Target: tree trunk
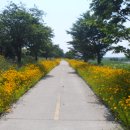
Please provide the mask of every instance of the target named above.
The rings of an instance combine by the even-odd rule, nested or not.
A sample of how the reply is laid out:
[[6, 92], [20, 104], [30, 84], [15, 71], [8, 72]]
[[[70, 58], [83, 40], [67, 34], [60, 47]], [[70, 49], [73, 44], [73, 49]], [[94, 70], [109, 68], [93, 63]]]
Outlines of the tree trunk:
[[21, 64], [21, 51], [20, 49], [17, 55], [17, 62], [20, 66]]
[[88, 62], [88, 59], [86, 55], [84, 53], [83, 58], [84, 62]]
[[47, 55], [46, 57], [46, 61], [48, 59]]
[[97, 56], [97, 62], [99, 66], [101, 63], [102, 58], [101, 57], [100, 53], [98, 53]]
[[88, 62], [89, 61], [85, 58], [84, 57], [84, 62]]
[[21, 57], [22, 59], [21, 52], [21, 48], [22, 50], [21, 45], [20, 43], [16, 48], [16, 52], [17, 60], [18, 65], [21, 66]]
[[35, 54], [35, 61], [38, 61], [38, 57], [36, 53]]
[[0, 55], [4, 54], [3, 53], [3, 49], [0, 45]]

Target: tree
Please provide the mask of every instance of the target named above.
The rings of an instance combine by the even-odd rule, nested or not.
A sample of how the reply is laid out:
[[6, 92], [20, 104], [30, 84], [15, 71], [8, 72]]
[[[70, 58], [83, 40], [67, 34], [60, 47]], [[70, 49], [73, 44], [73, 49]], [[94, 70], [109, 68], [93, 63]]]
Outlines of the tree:
[[5, 28], [4, 24], [0, 18], [0, 54], [3, 55], [8, 58], [14, 58], [14, 51], [11, 45], [12, 44], [8, 44], [12, 41], [11, 37], [8, 36], [8, 33], [6, 28]]
[[97, 61], [99, 65], [101, 62], [101, 60], [105, 54], [110, 48], [110, 45], [108, 44], [104, 44], [102, 40], [106, 35], [94, 25], [90, 24], [91, 19], [92, 20], [94, 20], [97, 18], [93, 15], [89, 15], [91, 14], [88, 12], [86, 14], [85, 12], [79, 20], [74, 24], [72, 29], [68, 33], [72, 35], [73, 41], [69, 42], [77, 52], [81, 53], [84, 60], [85, 61], [89, 60], [90, 59], [97, 58]]
[[60, 45], [53, 45], [53, 52], [52, 50], [53, 57], [58, 58], [64, 57], [64, 54], [63, 50], [58, 46]]
[[73, 41], [67, 42], [72, 45], [75, 51], [81, 53], [82, 55], [82, 59], [83, 57], [84, 61], [88, 61], [90, 59], [94, 58], [94, 56], [91, 50], [92, 50], [91, 45], [89, 41], [86, 37], [86, 36], [88, 32], [87, 33], [88, 29], [88, 25], [87, 27], [84, 23], [84, 18], [79, 18], [81, 19], [78, 19], [71, 29], [71, 31], [67, 31], [68, 34], [72, 35], [72, 37]]
[[53, 37], [53, 33], [50, 27], [45, 26], [41, 24], [37, 25], [38, 24], [34, 24], [32, 28], [31, 34], [29, 40], [28, 44], [27, 45], [29, 52], [30, 50], [30, 55], [34, 56], [36, 61], [38, 60], [38, 56], [41, 55], [39, 54], [45, 52], [45, 49], [47, 52], [48, 48], [48, 43], [51, 42], [51, 38]]
[[68, 51], [65, 53], [65, 58], [74, 59], [76, 58], [76, 54], [75, 50], [72, 49]]
[[100, 17], [103, 20], [108, 22], [106, 23], [123, 23], [127, 21], [130, 21], [130, 16], [129, 18], [130, 12], [130, 1], [128, 0], [108, 0], [110, 1], [106, 0], [92, 0], [91, 6], [90, 6], [95, 15]]
[[53, 37], [53, 32], [51, 28], [45, 25], [43, 20], [42, 17], [44, 13], [40, 10], [35, 7], [30, 9], [26, 9], [22, 4], [18, 5], [15, 4], [11, 2], [3, 11], [0, 15], [0, 52], [5, 54], [4, 55], [7, 57], [17, 57], [17, 60], [18, 64], [21, 64], [22, 52], [22, 48], [27, 48], [30, 54], [31, 55], [35, 57], [35, 60], [37, 60], [39, 55], [40, 55], [41, 51], [45, 49], [46, 45], [49, 42], [51, 42], [51, 38]]
[[44, 49], [43, 47], [41, 51], [41, 56], [45, 57], [47, 60], [49, 57], [53, 57], [53, 45], [51, 41], [49, 41], [44, 45]]
[[[129, 22], [130, 22], [130, 1], [128, 0], [97, 0], [93, 0], [90, 7], [95, 16], [97, 16], [97, 19], [94, 21], [93, 22], [96, 26], [106, 34], [106, 37], [104, 37], [104, 42], [111, 44], [113, 43], [116, 44], [120, 41], [122, 40], [126, 40], [130, 41], [130, 27], [126, 27], [125, 24]], [[118, 47], [114, 49], [119, 49], [119, 47]], [[120, 51], [122, 51], [121, 49]]]
[[17, 60], [20, 65], [21, 61], [21, 51], [22, 47], [24, 47], [26, 43], [26, 39], [30, 29], [30, 23], [32, 23], [32, 18], [31, 16], [22, 5], [19, 6], [13, 3], [10, 3], [9, 7], [8, 5], [7, 7], [2, 13], [1, 15], [0, 13], [0, 18], [2, 25], [3, 23], [3, 28], [1, 28], [5, 31], [4, 34], [6, 35], [4, 35], [7, 39], [4, 38], [4, 42], [8, 41], [8, 44], [11, 44], [12, 47], [16, 56], [17, 56]]

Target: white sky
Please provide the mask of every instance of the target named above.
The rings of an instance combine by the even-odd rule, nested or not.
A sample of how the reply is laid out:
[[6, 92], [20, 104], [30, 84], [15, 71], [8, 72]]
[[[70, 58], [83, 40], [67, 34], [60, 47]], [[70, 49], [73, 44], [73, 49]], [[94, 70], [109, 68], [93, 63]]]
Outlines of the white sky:
[[[77, 19], [80, 15], [88, 10], [89, 10], [89, 5], [91, 2], [91, 0], [12, 0], [13, 2], [17, 4], [17, 3], [21, 2], [25, 4], [27, 8], [30, 8], [34, 6], [34, 4], [40, 9], [44, 11], [46, 14], [47, 15], [43, 18], [46, 24], [51, 27], [54, 31], [54, 34], [55, 36], [53, 40], [54, 44], [59, 44], [60, 46], [65, 52], [69, 50], [67, 48], [69, 47], [67, 43], [69, 41], [71, 41], [71, 36], [66, 33], [66, 30], [69, 30], [72, 26], [72, 25]], [[0, 10], [3, 9], [4, 9], [5, 5], [7, 5], [8, 4], [10, 0], [0, 0]], [[112, 55], [111, 53], [107, 53], [106, 57], [107, 55], [108, 57], [113, 56], [123, 56], [122, 54], [114, 55], [116, 54]], [[124, 44], [126, 44], [125, 41]]]

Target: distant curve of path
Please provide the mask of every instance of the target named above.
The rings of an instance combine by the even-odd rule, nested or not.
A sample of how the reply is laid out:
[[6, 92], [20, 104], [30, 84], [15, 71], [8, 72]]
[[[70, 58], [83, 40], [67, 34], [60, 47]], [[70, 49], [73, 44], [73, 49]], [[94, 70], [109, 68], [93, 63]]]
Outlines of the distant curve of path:
[[97, 98], [92, 91], [86, 84], [75, 72], [68, 64], [66, 61], [61, 61], [60, 65], [54, 69], [45, 77], [39, 82], [38, 82], [36, 86], [27, 92], [17, 103], [13, 105], [11, 112], [3, 116], [0, 120], [0, 130], [122, 130], [119, 124], [115, 123], [111, 115], [105, 106], [99, 102]]

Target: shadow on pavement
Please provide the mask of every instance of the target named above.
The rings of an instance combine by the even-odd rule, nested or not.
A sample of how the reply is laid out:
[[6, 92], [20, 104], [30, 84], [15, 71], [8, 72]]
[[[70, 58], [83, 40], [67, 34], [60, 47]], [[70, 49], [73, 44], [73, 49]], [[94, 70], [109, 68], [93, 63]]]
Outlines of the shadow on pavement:
[[[104, 103], [97, 97], [96, 98], [97, 100], [93, 102], [86, 102], [92, 104], [96, 104], [100, 106], [104, 106], [108, 109], [107, 110], [104, 115], [104, 117], [105, 117], [107, 121], [115, 121], [114, 116], [112, 116], [112, 114]], [[97, 95], [93, 95], [91, 96], [95, 96]]]
[[44, 80], [45, 80], [49, 78], [53, 78], [55, 76], [51, 75], [47, 75], [41, 79]]
[[104, 115], [107, 121], [115, 121], [115, 120], [111, 113], [107, 112], [106, 111], [105, 115]]
[[73, 72], [68, 72], [68, 74], [77, 74], [75, 71]]

